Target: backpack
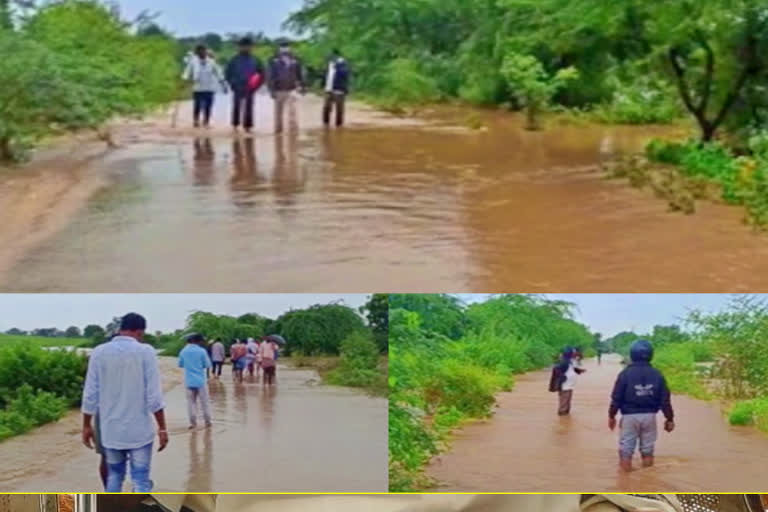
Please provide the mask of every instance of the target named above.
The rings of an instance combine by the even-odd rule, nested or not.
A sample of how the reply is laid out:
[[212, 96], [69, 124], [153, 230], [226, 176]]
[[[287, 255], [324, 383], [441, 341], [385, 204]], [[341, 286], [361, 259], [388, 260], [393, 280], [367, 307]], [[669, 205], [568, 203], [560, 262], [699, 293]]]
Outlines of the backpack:
[[562, 389], [562, 385], [565, 379], [565, 374], [560, 367], [560, 364], [555, 364], [552, 368], [549, 386], [549, 392], [560, 392]]

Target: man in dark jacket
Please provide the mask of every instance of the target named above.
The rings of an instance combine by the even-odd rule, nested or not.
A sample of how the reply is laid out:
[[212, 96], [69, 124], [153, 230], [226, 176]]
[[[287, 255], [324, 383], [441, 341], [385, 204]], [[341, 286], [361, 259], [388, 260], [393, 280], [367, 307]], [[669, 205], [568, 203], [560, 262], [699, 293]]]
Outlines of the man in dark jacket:
[[246, 131], [250, 132], [254, 125], [254, 95], [263, 83], [264, 75], [263, 65], [259, 59], [252, 54], [253, 41], [249, 38], [243, 38], [239, 43], [239, 52], [228, 64], [225, 75], [228, 83], [233, 92], [233, 100], [232, 125], [237, 130], [242, 123]]
[[332, 110], [336, 109], [336, 126], [340, 126], [344, 125], [345, 103], [346, 96], [349, 92], [349, 84], [350, 72], [348, 63], [341, 55], [339, 51], [334, 49], [328, 63], [325, 85], [326, 97], [323, 112], [323, 121], [326, 126], [330, 125]]
[[614, 430], [616, 426], [616, 416], [619, 411], [622, 415], [620, 430], [619, 450], [621, 470], [631, 471], [633, 456], [638, 444], [644, 468], [654, 464], [654, 451], [657, 434], [656, 414], [661, 410], [666, 418], [665, 428], [666, 432], [672, 432], [675, 426], [670, 391], [662, 374], [650, 364], [653, 354], [653, 348], [650, 342], [638, 339], [630, 348], [631, 363], [618, 376], [613, 390], [611, 404], [609, 410], [609, 429]]
[[275, 103], [275, 133], [282, 133], [286, 105], [288, 108], [291, 128], [295, 130], [298, 125], [295, 94], [297, 90], [303, 94], [307, 91], [302, 64], [293, 54], [290, 47], [287, 43], [282, 43], [279, 47], [277, 53], [269, 62], [268, 75], [269, 90]]

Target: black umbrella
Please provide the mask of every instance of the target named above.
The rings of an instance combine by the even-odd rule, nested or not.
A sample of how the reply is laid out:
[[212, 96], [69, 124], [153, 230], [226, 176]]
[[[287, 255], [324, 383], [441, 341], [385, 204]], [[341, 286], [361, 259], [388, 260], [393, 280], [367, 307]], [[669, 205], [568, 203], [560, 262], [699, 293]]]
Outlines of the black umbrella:
[[283, 337], [279, 335], [274, 334], [272, 335], [266, 336], [265, 339], [272, 341], [280, 345], [285, 345], [286, 341]]

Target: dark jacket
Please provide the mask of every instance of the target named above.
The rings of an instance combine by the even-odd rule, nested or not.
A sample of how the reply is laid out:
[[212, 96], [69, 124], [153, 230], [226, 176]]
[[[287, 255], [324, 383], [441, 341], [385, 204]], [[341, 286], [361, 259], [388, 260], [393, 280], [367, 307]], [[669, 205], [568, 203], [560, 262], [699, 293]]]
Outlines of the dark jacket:
[[[348, 62], [344, 58], [340, 58], [329, 61], [326, 67], [326, 74], [330, 66], [335, 63], [336, 68], [333, 81], [332, 88], [333, 91], [340, 91], [346, 94], [349, 93], [350, 70]], [[324, 84], [327, 88], [327, 76], [324, 80]]]
[[242, 94], [249, 91], [249, 82], [252, 76], [257, 73], [263, 75], [264, 71], [261, 61], [255, 56], [248, 54], [238, 54], [230, 60], [226, 69], [225, 78], [234, 92]]
[[276, 55], [270, 60], [268, 70], [268, 85], [271, 92], [286, 92], [304, 88], [305, 86], [303, 67], [301, 63], [296, 57], [292, 56], [287, 60], [278, 55]]
[[633, 362], [618, 375], [614, 388], [609, 413], [609, 417], [615, 417], [618, 411], [625, 415], [648, 413], [657, 413], [661, 410], [669, 421], [674, 420], [674, 413], [672, 408], [670, 391], [661, 372], [646, 362]]

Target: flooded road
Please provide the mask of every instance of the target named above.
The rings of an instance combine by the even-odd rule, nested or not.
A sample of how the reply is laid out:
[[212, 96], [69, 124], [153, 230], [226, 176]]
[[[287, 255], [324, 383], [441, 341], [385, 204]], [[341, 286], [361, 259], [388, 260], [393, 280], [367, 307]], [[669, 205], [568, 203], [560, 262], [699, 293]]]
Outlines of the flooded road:
[[[519, 117], [503, 112], [474, 112], [486, 130], [461, 128], [474, 122], [467, 111], [446, 108], [420, 122], [390, 118], [358, 106], [350, 109], [351, 125], [343, 130], [324, 130], [319, 123], [320, 99], [308, 96], [300, 101], [301, 132], [276, 137], [271, 134], [271, 99], [262, 96], [257, 103], [258, 125], [254, 138], [234, 138], [227, 127], [228, 99], [220, 98], [216, 112], [216, 128], [209, 132], [171, 127], [169, 119], [132, 123], [116, 130], [115, 138], [124, 146], [87, 166], [108, 183], [44, 241], [18, 251], [13, 265], [0, 269], [0, 290], [34, 292], [268, 292], [358, 291], [599, 292], [731, 292], [768, 290], [768, 235], [757, 235], [741, 224], [742, 209], [700, 202], [695, 216], [669, 213], [665, 202], [618, 181], [606, 181], [598, 165], [622, 152], [639, 150], [650, 137], [669, 129], [556, 124], [535, 134], [522, 129]], [[183, 106], [179, 120], [188, 123], [188, 105]], [[24, 233], [16, 233], [5, 240], [20, 240]]]
[[[166, 395], [166, 415], [170, 436], [169, 446], [163, 452], [154, 454], [152, 473], [156, 492], [331, 492], [336, 491], [387, 492], [387, 408], [385, 398], [372, 398], [352, 390], [321, 385], [315, 372], [279, 367], [278, 386], [270, 391], [254, 383], [234, 384], [229, 375], [231, 367], [226, 367], [221, 380], [210, 385], [214, 427], [189, 433], [183, 385], [177, 384]], [[98, 456], [80, 443], [80, 414], [70, 414], [60, 422], [44, 426], [29, 434], [0, 443], [0, 490], [7, 492], [99, 492]], [[163, 358], [164, 379], [182, 379], [170, 365], [176, 361]]]
[[513, 391], [499, 395], [499, 407], [491, 420], [469, 426], [456, 434], [451, 452], [438, 456], [426, 472], [440, 482], [439, 491], [496, 492], [508, 491], [541, 492], [556, 490], [560, 492], [624, 492], [651, 493], [663, 489], [667, 492], [753, 492], [766, 488], [765, 462], [768, 458], [768, 435], [749, 427], [730, 427], [716, 405], [673, 394], [677, 428], [671, 435], [660, 429], [655, 468], [639, 469], [639, 455], [635, 461], [635, 471], [627, 475], [619, 475], [617, 434], [610, 432], [607, 425], [609, 398], [615, 378], [621, 368], [620, 362], [613, 356], [605, 358], [601, 367], [592, 359], [584, 365], [588, 372], [580, 377], [575, 389], [572, 416], [560, 418], [556, 415], [557, 395], [548, 392], [549, 370], [537, 372], [518, 377]]

